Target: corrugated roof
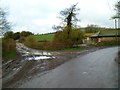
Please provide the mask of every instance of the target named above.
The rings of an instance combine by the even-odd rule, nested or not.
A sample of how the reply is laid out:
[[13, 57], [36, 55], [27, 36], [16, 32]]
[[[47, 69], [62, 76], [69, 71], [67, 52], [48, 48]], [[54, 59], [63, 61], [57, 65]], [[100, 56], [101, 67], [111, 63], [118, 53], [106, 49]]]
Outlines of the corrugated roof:
[[90, 37], [94, 37], [92, 38], [96, 37], [111, 37], [120, 36], [120, 30], [102, 30], [100, 31], [95, 34]]
[[95, 34], [96, 33], [85, 33], [84, 35], [85, 37], [89, 37]]
[[99, 30], [98, 32], [91, 36], [91, 37], [95, 37], [99, 36], [100, 32]]

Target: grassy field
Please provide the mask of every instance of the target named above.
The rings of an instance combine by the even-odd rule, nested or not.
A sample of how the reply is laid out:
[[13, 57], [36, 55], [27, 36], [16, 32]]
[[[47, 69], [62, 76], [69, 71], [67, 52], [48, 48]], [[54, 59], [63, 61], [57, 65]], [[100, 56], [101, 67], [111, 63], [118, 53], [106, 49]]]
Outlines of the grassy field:
[[33, 35], [34, 38], [38, 41], [42, 42], [43, 40], [43, 42], [46, 41], [51, 41], [49, 42], [53, 41], [54, 35], [55, 34], [41, 34], [39, 35]]

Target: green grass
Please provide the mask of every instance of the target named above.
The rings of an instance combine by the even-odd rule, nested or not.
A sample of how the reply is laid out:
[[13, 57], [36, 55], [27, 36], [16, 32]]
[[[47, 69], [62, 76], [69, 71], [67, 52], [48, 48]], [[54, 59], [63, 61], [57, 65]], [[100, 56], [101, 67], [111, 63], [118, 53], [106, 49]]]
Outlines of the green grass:
[[0, 38], [0, 42], [2, 42], [2, 38]]
[[4, 51], [3, 53], [2, 51], [2, 55], [3, 59], [8, 60], [17, 58], [16, 57], [16, 52], [14, 51]]
[[0, 59], [2, 56], [2, 38], [0, 38]]
[[39, 35], [32, 35], [37, 41], [42, 42], [49, 41], [49, 42], [53, 41], [54, 35], [55, 34], [41, 34]]

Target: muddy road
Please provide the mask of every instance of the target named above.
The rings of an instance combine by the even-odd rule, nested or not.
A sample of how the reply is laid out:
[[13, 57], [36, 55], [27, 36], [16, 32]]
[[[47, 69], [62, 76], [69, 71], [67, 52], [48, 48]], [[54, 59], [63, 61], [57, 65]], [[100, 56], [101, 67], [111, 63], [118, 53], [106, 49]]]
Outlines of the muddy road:
[[18, 87], [23, 88], [117, 88], [118, 86], [118, 65], [114, 60], [117, 54], [118, 50], [118, 48], [116, 47], [113, 48], [109, 48], [96, 51], [85, 55], [81, 57], [82, 56], [78, 56], [70, 61], [66, 63], [65, 63], [58, 67], [52, 70], [48, 73], [44, 75], [39, 77], [39, 76], [34, 78], [31, 80], [25, 83]]
[[[87, 67], [88, 69], [90, 64], [92, 68], [93, 67], [94, 67], [93, 70], [97, 70], [95, 69], [97, 65], [97, 64], [101, 63], [102, 66], [102, 64], [103, 63], [99, 62], [94, 65], [94, 63], [92, 66], [92, 62], [96, 61], [97, 58], [92, 58], [94, 59], [92, 60], [87, 58], [91, 57], [91, 55], [89, 56], [90, 53], [101, 49], [106, 47], [86, 47], [86, 49], [82, 51], [77, 50], [75, 51], [64, 51], [66, 50], [60, 51], [55, 51], [49, 52], [38, 50], [30, 49], [19, 43], [16, 45], [18, 45], [17, 50], [19, 51], [18, 58], [15, 60], [13, 60], [3, 64], [2, 69], [3, 73], [2, 74], [2, 82], [3, 80], [2, 87], [4, 88], [8, 88], [29, 87], [40, 87], [38, 88], [44, 87], [79, 87], [73, 84], [73, 86], [71, 85], [77, 78], [74, 78], [74, 75], [79, 75], [79, 71], [76, 73], [79, 68], [82, 68], [80, 69], [81, 71], [84, 66], [82, 65], [86, 65], [87, 66], [86, 69], [87, 71]], [[38, 85], [35, 79], [38, 78], [38, 80], [44, 77], [48, 77], [45, 75], [50, 75], [51, 80], [48, 79], [50, 78], [46, 78], [46, 79], [42, 81], [44, 83], [39, 85]], [[59, 80], [59, 79], [63, 80], [63, 79], [67, 80], [68, 79], [73, 79], [73, 82], [71, 82], [70, 86], [67, 85], [67, 81], [65, 85], [61, 84], [62, 82], [63, 81], [58, 82]], [[66, 74], [66, 75], [70, 73], [72, 74], [73, 71], [73, 78], [71, 78], [71, 74], [68, 78], [66, 77], [62, 77], [58, 78], [60, 73], [60, 76], [65, 76], [63, 75]], [[55, 76], [55, 80], [54, 82], [54, 77], [52, 77], [51, 79], [51, 73], [55, 71], [57, 69], [57, 72], [54, 74], [52, 75]], [[76, 61], [79, 62], [83, 62], [83, 64], [79, 64], [74, 64]], [[87, 56], [88, 57], [83, 60], [82, 59], [83, 56]], [[85, 71], [83, 73], [87, 75], [89, 73]], [[68, 69], [68, 70], [63, 72], [63, 70], [61, 69]], [[67, 63], [69, 63], [71, 62], [70, 66], [68, 65], [66, 66]], [[61, 68], [60, 67], [64, 66], [64, 67], [60, 69], [58, 69], [56, 67]], [[55, 83], [56, 82], [57, 82], [54, 86], [52, 85], [50, 85]], [[50, 82], [52, 83], [50, 84], [46, 84], [49, 82]], [[115, 69], [115, 66], [113, 66], [113, 69]], [[115, 51], [116, 53], [116, 49], [114, 47]], [[76, 65], [80, 66], [78, 68]], [[103, 57], [103, 53], [102, 56], [100, 57]], [[113, 59], [115, 56], [114, 54]], [[111, 62], [112, 60], [114, 64], [114, 62], [112, 59]], [[86, 63], [90, 62], [89, 63], [89, 64]], [[54, 75], [58, 75], [58, 76], [56, 76]], [[104, 53], [104, 48], [103, 51]], [[110, 52], [109, 50], [108, 53]], [[75, 67], [77, 68], [72, 68]], [[112, 75], [114, 76], [113, 73]], [[77, 80], [76, 83], [78, 82]], [[98, 53], [97, 55], [99, 55]], [[94, 56], [96, 57], [96, 55]], [[71, 71], [72, 69], [72, 73]], [[41, 82], [41, 80], [39, 81]], [[104, 54], [105, 56], [105, 53]], [[73, 65], [72, 63], [73, 62]], [[91, 64], [90, 63], [91, 61]], [[66, 64], [63, 64], [64, 63]], [[62, 64], [64, 65], [61, 65]], [[100, 68], [100, 65], [99, 66]], [[62, 73], [64, 74], [61, 74]], [[34, 85], [31, 85], [32, 84]], [[53, 83], [52, 82], [53, 81]]]

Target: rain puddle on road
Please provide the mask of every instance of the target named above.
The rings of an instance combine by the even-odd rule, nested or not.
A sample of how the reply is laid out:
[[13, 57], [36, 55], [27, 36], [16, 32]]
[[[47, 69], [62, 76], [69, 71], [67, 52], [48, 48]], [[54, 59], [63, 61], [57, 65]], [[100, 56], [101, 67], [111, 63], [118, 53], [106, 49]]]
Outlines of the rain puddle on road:
[[26, 60], [30, 61], [31, 60], [40, 60], [47, 59], [51, 59], [55, 58], [50, 52], [37, 50], [33, 49], [31, 49], [27, 47], [20, 43], [17, 43], [17, 48], [16, 46], [17, 49], [22, 55], [25, 59]]
[[56, 57], [44, 56], [37, 56], [33, 57], [29, 57], [25, 59], [30, 61], [31, 60], [38, 60], [49, 59], [54, 58]]
[[34, 51], [34, 55], [44, 55], [48, 56], [46, 55], [50, 56], [52, 54], [48, 52], [43, 51], [45, 52], [41, 52], [37, 51], [39, 52]]
[[27, 52], [22, 55], [26, 58], [24, 59], [29, 61], [34, 60], [40, 60], [51, 59], [55, 58], [55, 57], [51, 55], [51, 53], [43, 51], [40, 51], [42, 52], [35, 50], [37, 51], [33, 50], [32, 52]]

